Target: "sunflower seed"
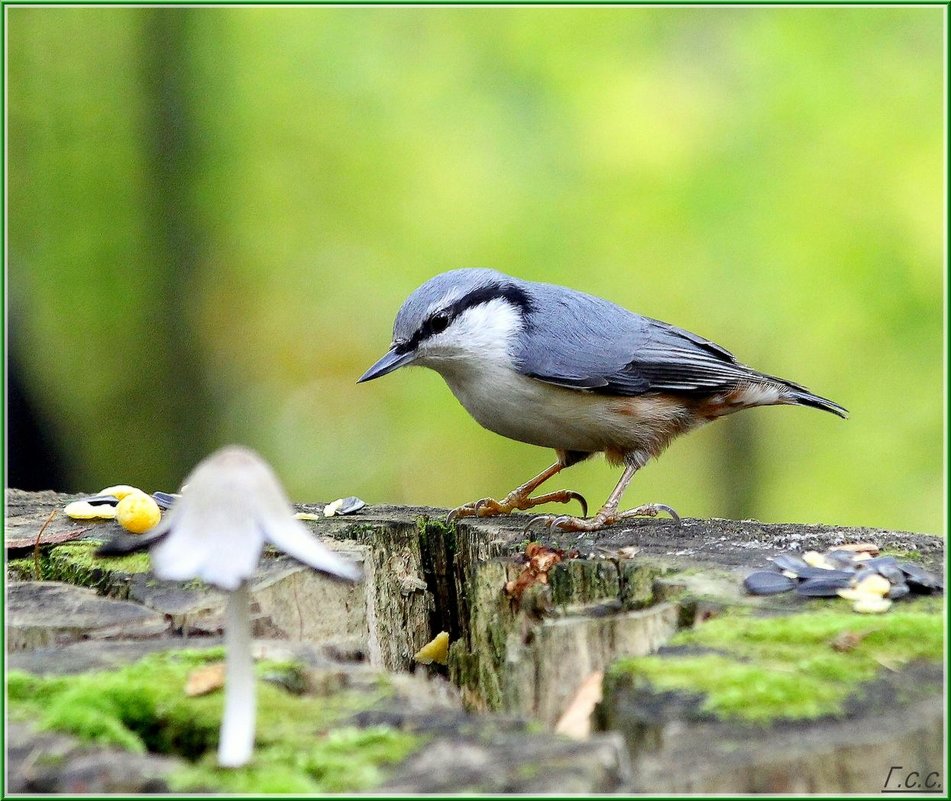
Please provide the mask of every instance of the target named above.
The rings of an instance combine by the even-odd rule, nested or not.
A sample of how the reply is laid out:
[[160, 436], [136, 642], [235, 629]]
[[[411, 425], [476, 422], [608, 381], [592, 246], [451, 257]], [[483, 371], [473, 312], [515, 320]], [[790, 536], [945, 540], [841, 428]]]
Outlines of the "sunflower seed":
[[829, 579], [833, 580], [852, 579], [856, 574], [854, 570], [844, 570], [807, 566], [803, 571], [799, 573], [799, 577], [805, 579]]
[[918, 565], [913, 563], [905, 562], [898, 562], [897, 565], [907, 578], [907, 582], [912, 590], [918, 592], [934, 590], [943, 590], [944, 586], [943, 581]]
[[902, 582], [893, 584], [885, 597], [892, 600], [901, 598], [909, 594], [910, 590], [909, 586], [906, 583]]
[[110, 505], [114, 506], [118, 504], [119, 500], [116, 496], [110, 495], [98, 495], [80, 499], [80, 500], [93, 506], [106, 505]]
[[167, 493], [159, 491], [152, 492], [153, 499], [155, 500], [160, 509], [165, 510], [169, 509], [181, 495]]
[[809, 565], [815, 567], [819, 567], [831, 569], [835, 566], [821, 553], [814, 551], [808, 551], [802, 554], [803, 560]]
[[890, 581], [892, 584], [904, 583], [905, 579], [902, 571], [899, 567], [896, 558], [889, 556], [878, 557], [865, 561], [862, 566], [865, 569], [873, 570]]
[[845, 550], [834, 549], [828, 552], [824, 555], [826, 559], [838, 569], [847, 569], [854, 568], [860, 557], [869, 558], [867, 555]]
[[844, 573], [839, 578], [820, 578], [810, 579], [803, 582], [796, 588], [796, 593], [802, 595], [810, 597], [832, 597], [836, 596], [838, 590], [848, 588], [853, 578], [852, 574]]
[[345, 515], [354, 513], [366, 506], [365, 502], [359, 498], [354, 496], [349, 496], [332, 502], [324, 508], [323, 513], [325, 517], [330, 517], [336, 515]]
[[781, 553], [769, 558], [777, 567], [784, 571], [788, 571], [797, 575], [801, 575], [801, 571], [811, 569], [809, 565], [797, 554], [791, 553]]
[[744, 586], [749, 593], [755, 595], [771, 595], [789, 591], [796, 586], [796, 580], [774, 571], [760, 571], [749, 574], [744, 580]]

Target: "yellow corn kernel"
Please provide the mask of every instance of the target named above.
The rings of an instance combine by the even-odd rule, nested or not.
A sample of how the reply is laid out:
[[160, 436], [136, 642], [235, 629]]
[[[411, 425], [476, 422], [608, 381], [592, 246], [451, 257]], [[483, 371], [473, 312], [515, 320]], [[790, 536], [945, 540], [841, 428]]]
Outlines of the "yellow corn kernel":
[[880, 614], [886, 612], [892, 604], [891, 600], [874, 595], [868, 595], [855, 601], [852, 608], [855, 612], [867, 614]]
[[153, 498], [139, 490], [138, 492], [128, 494], [120, 500], [115, 510], [117, 522], [131, 533], [141, 534], [153, 528], [161, 519], [161, 511]]
[[414, 660], [422, 664], [428, 665], [434, 662], [443, 665], [447, 664], [448, 656], [449, 635], [448, 632], [440, 632], [434, 639], [422, 647], [414, 656]]
[[802, 554], [802, 558], [808, 565], [825, 569], [833, 569], [834, 565], [821, 553], [814, 551], [808, 551]]
[[120, 501], [129, 495], [135, 493], [145, 494], [143, 491], [135, 487], [128, 485], [113, 485], [102, 490], [97, 494], [102, 495], [111, 495], [115, 497]]
[[109, 504], [94, 505], [82, 500], [72, 502], [66, 505], [63, 512], [72, 519], [111, 519], [116, 517], [116, 507]]
[[888, 594], [891, 588], [890, 581], [879, 574], [873, 574], [863, 579], [856, 584], [855, 588], [857, 592], [883, 597]]

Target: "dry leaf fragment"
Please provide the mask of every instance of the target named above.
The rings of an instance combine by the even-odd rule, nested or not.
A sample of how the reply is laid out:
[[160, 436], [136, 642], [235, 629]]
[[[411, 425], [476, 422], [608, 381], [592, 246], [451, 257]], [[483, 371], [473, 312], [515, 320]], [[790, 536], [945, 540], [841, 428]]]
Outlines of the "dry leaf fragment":
[[187, 678], [185, 688], [185, 694], [190, 697], [194, 697], [207, 694], [223, 687], [225, 682], [225, 662], [216, 662], [196, 669], [190, 672]]
[[534, 583], [548, 583], [548, 572], [557, 564], [565, 558], [575, 558], [579, 555], [577, 549], [567, 552], [560, 549], [554, 549], [536, 542], [531, 542], [526, 546], [525, 553], [527, 562], [515, 580], [507, 582], [505, 586], [505, 592], [511, 599], [518, 600], [527, 588]]
[[597, 671], [590, 674], [579, 686], [572, 699], [556, 725], [555, 732], [577, 739], [587, 739], [591, 733], [591, 716], [595, 707], [602, 699], [602, 693], [603, 671]]
[[835, 650], [841, 652], [846, 652], [855, 649], [861, 642], [871, 631], [867, 630], [859, 632], [846, 630], [839, 633], [829, 641], [830, 646]]

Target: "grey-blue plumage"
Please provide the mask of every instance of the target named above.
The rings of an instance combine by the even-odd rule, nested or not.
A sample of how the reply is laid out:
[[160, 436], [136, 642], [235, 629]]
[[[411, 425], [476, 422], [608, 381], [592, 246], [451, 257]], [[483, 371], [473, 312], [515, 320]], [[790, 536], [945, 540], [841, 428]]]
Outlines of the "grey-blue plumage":
[[847, 410], [832, 401], [815, 394], [796, 383], [760, 372], [739, 363], [730, 351], [708, 339], [681, 328], [630, 311], [608, 300], [552, 284], [516, 279], [494, 270], [482, 268], [462, 268], [437, 275], [413, 293], [399, 310], [394, 327], [395, 341], [412, 342], [418, 336], [428, 315], [438, 308], [464, 309], [491, 296], [506, 298], [524, 311], [524, 324], [511, 350], [514, 368], [524, 375], [558, 386], [628, 396], [654, 392], [667, 392], [694, 395], [713, 394], [751, 383], [781, 386], [789, 392], [787, 401], [821, 409], [846, 418]]

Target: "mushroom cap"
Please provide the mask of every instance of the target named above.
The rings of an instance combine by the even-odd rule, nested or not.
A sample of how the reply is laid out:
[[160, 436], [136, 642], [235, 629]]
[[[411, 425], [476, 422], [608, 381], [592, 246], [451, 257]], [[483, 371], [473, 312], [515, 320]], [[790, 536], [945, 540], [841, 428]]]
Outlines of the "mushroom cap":
[[360, 580], [361, 572], [357, 565], [327, 548], [293, 517], [293, 508], [271, 467], [252, 450], [239, 446], [228, 446], [217, 451], [198, 464], [187, 478], [180, 497], [149, 537], [153, 571], [159, 578], [179, 581], [197, 578], [226, 590], [234, 590], [253, 574], [266, 542], [314, 569], [351, 581]]

